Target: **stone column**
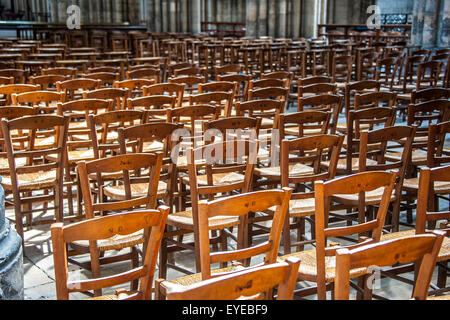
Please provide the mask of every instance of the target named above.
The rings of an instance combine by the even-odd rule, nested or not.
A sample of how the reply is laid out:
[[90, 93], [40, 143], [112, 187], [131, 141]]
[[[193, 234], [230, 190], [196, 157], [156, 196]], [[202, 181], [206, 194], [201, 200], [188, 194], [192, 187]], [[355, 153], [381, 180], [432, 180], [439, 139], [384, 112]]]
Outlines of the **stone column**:
[[449, 28], [448, 22], [449, 20], [449, 7], [448, 0], [414, 0], [413, 17], [413, 21], [411, 41], [414, 44], [421, 45], [425, 48], [433, 48], [440, 45], [444, 46], [448, 46]]
[[3, 188], [0, 185], [0, 300], [24, 300], [24, 277], [22, 244], [22, 240], [18, 235], [16, 231], [12, 229], [5, 217], [4, 192]]
[[288, 6], [287, 0], [280, 0], [282, 1], [278, 1], [278, 18], [277, 37], [282, 38], [288, 37], [287, 36], [287, 32], [288, 10], [287, 6]]
[[438, 40], [438, 46], [441, 48], [449, 48], [450, 46], [450, 0], [441, 0], [441, 13], [439, 23], [440, 21], [439, 26], [438, 31], [439, 29]]
[[192, 3], [191, 4], [191, 15], [190, 24], [191, 22], [190, 30], [193, 34], [197, 34], [200, 33], [201, 29], [200, 23], [201, 21], [201, 14], [200, 10], [201, 6], [200, 0], [193, 0], [188, 2]]
[[257, 29], [258, 19], [258, 0], [247, 0], [247, 12], [246, 23], [247, 33], [246, 35], [250, 37], [257, 37], [258, 35]]
[[267, 15], [268, 23], [268, 30], [267, 35], [275, 38], [277, 35], [278, 22], [277, 15], [277, 5], [278, 1], [276, 0], [269, 0], [268, 9], [268, 17]]

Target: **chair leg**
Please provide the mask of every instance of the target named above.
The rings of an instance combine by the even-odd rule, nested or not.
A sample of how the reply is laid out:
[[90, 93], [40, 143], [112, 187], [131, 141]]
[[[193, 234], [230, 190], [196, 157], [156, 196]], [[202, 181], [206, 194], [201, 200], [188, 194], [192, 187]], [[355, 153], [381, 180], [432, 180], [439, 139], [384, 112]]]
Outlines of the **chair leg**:
[[[139, 267], [139, 255], [136, 246], [132, 246], [130, 249], [131, 253], [131, 268], [134, 269]], [[132, 281], [130, 285], [130, 290], [132, 291], [136, 291], [138, 290], [139, 280], [137, 279], [133, 281]]]
[[167, 246], [168, 244], [166, 239], [164, 237], [161, 242], [161, 245], [159, 257], [159, 278], [164, 279], [168, 278], [167, 277], [167, 265], [168, 259], [167, 250]]

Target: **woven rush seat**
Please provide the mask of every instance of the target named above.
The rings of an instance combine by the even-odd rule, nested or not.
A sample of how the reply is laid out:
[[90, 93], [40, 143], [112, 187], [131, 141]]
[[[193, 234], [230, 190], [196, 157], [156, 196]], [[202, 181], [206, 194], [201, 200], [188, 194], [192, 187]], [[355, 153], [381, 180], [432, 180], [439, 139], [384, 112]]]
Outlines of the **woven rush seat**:
[[[193, 230], [194, 226], [193, 218], [191, 209], [186, 211], [178, 212], [169, 215], [167, 220], [167, 224], [177, 228], [189, 230]], [[239, 225], [239, 219], [235, 218], [232, 218], [224, 216], [218, 216], [209, 219], [209, 226], [210, 230], [222, 230], [222, 229]]]
[[[294, 253], [282, 256], [277, 259], [280, 261], [286, 261], [288, 258], [293, 257], [300, 259], [301, 262], [298, 274], [298, 278], [305, 281], [317, 282], [317, 269], [316, 250], [308, 250]], [[336, 259], [333, 255], [332, 257], [325, 257], [325, 261], [326, 281], [328, 283], [334, 282], [336, 271]], [[361, 276], [367, 273], [367, 268], [360, 268], [356, 269], [352, 269], [350, 272], [350, 277], [353, 278]]]
[[78, 122], [70, 122], [69, 125], [69, 129], [88, 129], [88, 126], [86, 121], [80, 121]]
[[[9, 162], [8, 158], [0, 158], [0, 172], [9, 175], [10, 170], [9, 166]], [[26, 159], [24, 158], [16, 158], [16, 165], [19, 166], [24, 166], [26, 163]]]
[[[411, 160], [412, 164], [417, 166], [420, 165], [425, 165], [427, 160], [427, 152], [419, 149], [414, 149], [412, 152]], [[387, 159], [393, 161], [400, 161], [402, 156], [402, 152], [394, 152], [390, 153], [387, 153], [385, 157]]]
[[435, 301], [439, 301], [443, 300], [447, 301], [450, 300], [450, 294], [446, 294], [448, 295], [438, 296], [432, 297], [428, 297], [427, 300]]
[[411, 99], [411, 93], [400, 93], [398, 94], [397, 95], [397, 99], [408, 101], [412, 100]]
[[[107, 196], [117, 200], [126, 200], [125, 190], [123, 185], [118, 186], [109, 186], [104, 188], [104, 194]], [[147, 195], [148, 187], [148, 183], [136, 183], [131, 185], [131, 194], [132, 198], [142, 197]], [[164, 181], [160, 181], [158, 185], [158, 197], [164, 197], [167, 193], [167, 185]]]
[[274, 120], [269, 118], [262, 118], [261, 123], [261, 128], [272, 128], [273, 126]]
[[[450, 182], [436, 181], [435, 180], [434, 189], [436, 193], [441, 193], [445, 194], [450, 193]], [[407, 190], [415, 190], [417, 193], [419, 181], [419, 178], [415, 178], [405, 179], [403, 183], [403, 188]]]
[[[336, 129], [341, 132], [344, 131], [344, 133], [347, 129], [347, 123], [338, 123]], [[360, 131], [363, 131], [371, 129], [369, 124], [360, 124], [359, 129], [360, 127]]]
[[[52, 171], [30, 173], [26, 174], [22, 174], [18, 175], [18, 185], [19, 191], [34, 190], [53, 187], [56, 183], [56, 170], [50, 170]], [[12, 186], [11, 177], [3, 177], [1, 184], [5, 190], [12, 191], [13, 187]]]
[[138, 293], [137, 291], [120, 291], [115, 294], [99, 296], [100, 297], [93, 297], [86, 300], [103, 301], [123, 300]]
[[[229, 173], [225, 173], [213, 174], [213, 185], [215, 186], [228, 184], [240, 182], [244, 182], [245, 176], [241, 174], [233, 172]], [[201, 176], [197, 176], [197, 178], [199, 186], [207, 186], [208, 184], [207, 179], [207, 175], [199, 175]], [[189, 177], [183, 177], [183, 183], [184, 183], [188, 185], [189, 183]]]
[[151, 142], [144, 142], [143, 145], [143, 151], [144, 153], [160, 151], [164, 148], [164, 143], [163, 143], [159, 141], [155, 141]]
[[[344, 158], [338, 160], [337, 169], [338, 170], [346, 170], [347, 168], [347, 160]], [[359, 158], [352, 158], [352, 171], [358, 171], [359, 169]], [[367, 159], [366, 161], [367, 165], [376, 165], [377, 163], [376, 161], [371, 159]], [[324, 161], [320, 164], [326, 167], [329, 167], [330, 163], [329, 161]]]
[[[94, 153], [93, 149], [88, 149], [86, 150], [76, 150], [68, 151], [68, 161], [74, 163], [76, 163], [80, 161], [90, 161], [95, 159]], [[45, 158], [52, 161], [56, 161], [55, 155], [49, 155]]]
[[[382, 235], [380, 241], [386, 241], [408, 237], [415, 235], [415, 230], [411, 229], [413, 230], [409, 230], [391, 233], [386, 234]], [[449, 259], [450, 259], [450, 238], [445, 236], [440, 250], [438, 256], [437, 261], [445, 261]]]
[[[382, 187], [365, 193], [365, 205], [374, 205], [380, 203], [384, 191], [384, 187]], [[358, 200], [359, 194], [337, 194], [332, 196], [332, 199], [337, 201], [341, 203], [346, 203], [351, 202], [355, 203], [359, 201]], [[395, 201], [396, 198], [394, 192], [393, 192], [391, 196], [391, 200], [389, 201]]]
[[[306, 136], [318, 135], [321, 134], [321, 129], [319, 128], [315, 129], [305, 129], [303, 130], [303, 134]], [[299, 132], [298, 127], [294, 128], [290, 127], [292, 128], [285, 128], [285, 135], [287, 135], [298, 136]]]
[[50, 136], [48, 137], [36, 138], [35, 141], [35, 148], [40, 149], [44, 149], [53, 147], [55, 144], [55, 138], [54, 136]]
[[[187, 286], [195, 284], [201, 281], [202, 281], [202, 277], [201, 273], [198, 273], [194, 274], [182, 277], [172, 280], [168, 280], [167, 282], [171, 284], [182, 286]], [[229, 267], [210, 271], [212, 275], [215, 275], [225, 273], [227, 273], [236, 272], [244, 269], [244, 267], [240, 266], [231, 266], [233, 267]]]
[[[122, 236], [124, 235], [117, 235], [113, 237], [107, 239], [97, 240], [97, 245], [99, 250], [102, 251], [114, 250], [119, 251], [125, 248], [131, 247], [131, 246], [143, 244], [145, 240], [144, 234], [142, 230], [133, 234]], [[80, 247], [84, 248], [89, 247], [89, 240], [82, 240], [78, 241], [75, 241], [69, 245], [76, 250]]]
[[[314, 170], [312, 167], [302, 164], [299, 163], [295, 164], [290, 164], [289, 167], [289, 173], [291, 177], [294, 177], [314, 174]], [[278, 167], [256, 168], [255, 169], [255, 175], [261, 176], [272, 177], [281, 177], [281, 170], [279, 166]]]
[[[75, 141], [86, 141], [90, 140], [89, 133], [84, 134], [86, 135], [80, 134], [75, 134], [70, 137]], [[109, 131], [107, 135], [107, 142], [110, 142], [117, 141], [118, 137], [118, 132], [116, 131]], [[102, 134], [101, 132], [98, 132], [97, 135], [98, 140], [101, 140]]]

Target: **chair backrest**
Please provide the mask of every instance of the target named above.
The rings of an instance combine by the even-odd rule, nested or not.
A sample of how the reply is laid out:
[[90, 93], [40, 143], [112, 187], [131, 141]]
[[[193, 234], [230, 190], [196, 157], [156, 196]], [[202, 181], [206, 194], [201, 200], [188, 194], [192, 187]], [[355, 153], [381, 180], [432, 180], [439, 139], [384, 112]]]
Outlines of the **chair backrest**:
[[127, 71], [126, 74], [127, 79], [153, 79], [158, 83], [162, 82], [161, 81], [161, 76], [160, 74], [161, 72], [159, 68], [146, 68], [144, 69], [140, 69], [132, 71]]
[[168, 287], [167, 296], [167, 300], [241, 300], [245, 297], [252, 297], [248, 300], [258, 300], [263, 299], [272, 300], [272, 297], [265, 296], [265, 293], [277, 286], [277, 300], [292, 300], [297, 276], [300, 263], [298, 259], [291, 258], [283, 262], [265, 265], [210, 279], [186, 287], [176, 286], [166, 282], [164, 285]]
[[232, 92], [234, 96], [235, 91], [236, 93], [237, 84], [234, 82], [227, 82], [222, 81], [218, 82], [211, 82], [203, 84], [199, 84], [198, 89], [199, 94], [211, 92]]
[[8, 84], [0, 86], [0, 94], [1, 94], [5, 95], [6, 99], [5, 100], [6, 105], [11, 105], [12, 103], [12, 94], [17, 94], [36, 91], [40, 90], [40, 86], [36, 85], [28, 84]]
[[51, 87], [55, 88], [53, 90], [57, 89], [54, 87], [55, 83], [69, 79], [65, 76], [61, 75], [40, 75], [42, 76], [38, 76], [30, 77], [30, 83], [34, 85], [39, 85], [41, 88], [41, 90], [49, 90], [50, 86]]
[[159, 95], [153, 95], [151, 96], [140, 97], [132, 99], [128, 99], [127, 104], [127, 108], [130, 110], [146, 110], [150, 117], [157, 116], [161, 116], [165, 117], [167, 113], [166, 109], [171, 109], [175, 107], [177, 99], [175, 96]]
[[192, 107], [192, 105], [200, 105], [209, 104], [221, 107], [221, 112], [226, 118], [231, 116], [233, 101], [233, 92], [225, 92], [219, 91], [221, 92], [212, 92], [194, 95], [189, 96], [189, 103]]
[[[216, 120], [205, 122], [203, 126], [205, 134], [207, 130], [219, 130], [222, 136], [221, 141], [227, 141], [228, 139], [243, 140], [245, 136], [251, 139], [257, 139], [259, 135], [259, 131], [261, 124], [261, 118], [242, 117], [236, 116], [237, 117], [223, 118]], [[216, 140], [217, 135], [213, 136]], [[217, 143], [219, 141], [213, 140]]]
[[153, 79], [130, 79], [132, 80], [115, 81], [113, 85], [114, 88], [121, 88], [126, 89], [130, 91], [130, 97], [132, 98], [138, 95], [143, 95], [144, 89], [145, 87], [150, 86], [156, 83], [157, 82]]
[[286, 80], [273, 78], [266, 78], [268, 79], [251, 80], [249, 83], [249, 90], [253, 90], [265, 88], [275, 87], [286, 88], [288, 84]]
[[171, 83], [162, 83], [158, 84], [155, 84], [148, 86], [143, 87], [143, 96], [162, 95], [163, 95], [167, 94], [172, 96], [176, 96], [177, 100], [176, 105], [178, 107], [182, 107], [185, 89], [185, 85], [183, 84]]
[[379, 81], [373, 80], [364, 80], [353, 83], [347, 83], [345, 87], [345, 96], [344, 101], [346, 115], [352, 109], [352, 105], [351, 102], [352, 96], [357, 93], [363, 93], [363, 90], [375, 89], [376, 92], [379, 92], [381, 87], [381, 83]]
[[198, 122], [209, 121], [218, 119], [221, 114], [221, 107], [217, 106], [209, 105], [196, 105], [192, 106], [183, 107], [179, 108], [167, 109], [167, 121], [174, 123], [181, 123], [181, 118], [190, 118], [187, 122], [187, 128], [190, 132], [191, 137], [194, 137], [195, 134], [202, 129], [195, 125]]
[[449, 99], [450, 97], [450, 89], [442, 88], [426, 88], [428, 89], [423, 89], [418, 91], [414, 90], [412, 91], [411, 96], [411, 103], [413, 104], [417, 104], [420, 102], [424, 102], [434, 100], [445, 99]]
[[[202, 281], [214, 277], [210, 266], [215, 263], [222, 263], [236, 261], [243, 261], [259, 255], [264, 255], [264, 264], [271, 264], [277, 262], [278, 250], [281, 237], [283, 224], [289, 207], [289, 201], [292, 189], [286, 188], [282, 190], [275, 190], [261, 191], [250, 193], [246, 193], [217, 200], [199, 203], [199, 241], [201, 256], [201, 265]], [[236, 250], [230, 250], [223, 252], [210, 252], [209, 220], [218, 217], [235, 217], [242, 221], [240, 227], [246, 228], [245, 221], [250, 212], [261, 212], [273, 207], [276, 208], [274, 213], [272, 225], [268, 240], [260, 244], [248, 247], [244, 244]], [[239, 237], [245, 236], [244, 232], [240, 232]], [[239, 243], [245, 243], [245, 239], [237, 242]]]
[[43, 69], [41, 71], [42, 75], [48, 75], [52, 74], [57, 75], [71, 76], [73, 78], [75, 77], [77, 73], [77, 69], [73, 68], [57, 67], [59, 68], [55, 68]]
[[[412, 104], [408, 106], [407, 123], [409, 126], [416, 125], [418, 126], [416, 134], [416, 137], [428, 137], [428, 128], [431, 123], [439, 123], [444, 122], [450, 120], [450, 100], [446, 99], [440, 99], [438, 100], [433, 100], [416, 104]], [[414, 148], [425, 147], [427, 142], [422, 142], [419, 140], [414, 142]]]
[[[57, 300], [68, 300], [70, 293], [94, 290], [120, 285], [140, 278], [140, 285], [137, 292], [129, 292], [118, 296], [119, 299], [130, 300], [151, 300], [151, 295], [154, 275], [159, 249], [164, 232], [169, 211], [168, 207], [161, 207], [155, 210], [121, 213], [88, 220], [66, 226], [61, 223], [52, 225], [51, 230], [57, 296]], [[97, 240], [104, 240], [119, 235], [127, 235], [132, 234], [141, 230], [151, 230], [143, 257], [143, 262], [141, 266], [127, 272], [98, 279], [91, 279], [87, 281], [69, 281], [68, 258], [66, 247], [69, 243], [80, 240], [89, 240], [91, 244]]]
[[[439, 194], [448, 194], [448, 191], [439, 191], [439, 184], [448, 184], [450, 180], [450, 165], [431, 168], [426, 167], [421, 169], [420, 171], [416, 219], [416, 234], [422, 234], [427, 232], [427, 230], [440, 229], [446, 232], [446, 236], [449, 236], [450, 232], [450, 210], [441, 210], [437, 205], [435, 197]], [[441, 226], [436, 226], [437, 221], [443, 221]]]
[[48, 109], [48, 113], [51, 109], [47, 108], [50, 107], [50, 103], [54, 103], [63, 102], [64, 98], [64, 94], [62, 93], [50, 91], [33, 91], [17, 94], [12, 94], [12, 104], [14, 105], [27, 104], [31, 106], [35, 106], [40, 108], [41, 110], [45, 111]]
[[[315, 212], [316, 248], [316, 255], [318, 294], [319, 300], [324, 300], [326, 296], [326, 288], [325, 284], [326, 274], [326, 257], [334, 256], [336, 251], [343, 246], [328, 246], [328, 239], [343, 236], [357, 235], [369, 233], [371, 235], [365, 238], [361, 238], [359, 243], [346, 246], [349, 248], [356, 248], [363, 245], [380, 241], [383, 226], [388, 209], [391, 196], [396, 180], [396, 174], [383, 171], [374, 171], [372, 172], [364, 172], [331, 180], [326, 182], [318, 181], [315, 182]], [[330, 201], [333, 195], [341, 195], [364, 194], [379, 188], [384, 188], [383, 194], [374, 220], [349, 226], [341, 227], [334, 227], [329, 225]]]
[[337, 92], [337, 85], [332, 83], [317, 83], [319, 84], [314, 84], [302, 86], [298, 86], [298, 96], [299, 98], [304, 97], [304, 95], [309, 93], [310, 94], [316, 95], [325, 94], [336, 94]]
[[430, 124], [428, 132], [427, 155], [427, 165], [430, 169], [438, 166], [442, 166], [443, 164], [450, 163], [450, 156], [444, 148], [445, 143], [447, 135], [450, 131], [450, 121], [440, 123], [436, 124]]
[[185, 86], [185, 91], [190, 94], [195, 94], [193, 93], [198, 92], [198, 85], [202, 83], [206, 83], [206, 79], [205, 77], [195, 76], [182, 76], [178, 77], [169, 78], [168, 81], [170, 83], [184, 84]]
[[100, 80], [102, 88], [103, 87], [108, 87], [113, 85], [113, 83], [120, 80], [120, 74], [118, 73], [104, 72], [99, 72], [95, 73], [87, 73], [81, 76], [88, 79]]
[[310, 77], [304, 78], [299, 78], [298, 81], [298, 85], [300, 86], [304, 86], [313, 84], [326, 83], [333, 83], [331, 77], [321, 76], [314, 76]]
[[[294, 136], [299, 138], [310, 135], [323, 134], [327, 134], [331, 117], [331, 113], [323, 111], [303, 111], [301, 112], [280, 114], [279, 119], [279, 123], [277, 127], [280, 133], [280, 141], [284, 140], [286, 136]], [[293, 134], [292, 128], [298, 127], [298, 133]], [[289, 127], [290, 132], [287, 135], [286, 131]]]
[[242, 101], [247, 101], [247, 97], [249, 88], [249, 83], [252, 79], [252, 76], [248, 75], [240, 74], [228, 74], [226, 75], [220, 75], [217, 77], [217, 81], [237, 82], [237, 86], [235, 94], [235, 100]]
[[100, 89], [101, 84], [101, 80], [77, 78], [77, 79], [68, 80], [64, 81], [56, 82], [57, 91], [65, 93], [65, 100], [70, 100], [75, 98], [75, 92], [80, 90], [80, 89], [85, 91], [89, 90], [93, 90]]
[[125, 89], [117, 88], [104, 88], [85, 92], [83, 92], [83, 99], [113, 99], [115, 103], [114, 105], [114, 109], [125, 109], [127, 99], [129, 96], [129, 90]]
[[343, 106], [343, 96], [326, 94], [322, 94], [320, 95], [303, 98], [299, 98], [298, 108], [298, 112], [308, 110], [323, 111], [332, 112], [332, 119], [330, 125], [330, 133], [335, 134], [339, 116]]
[[218, 67], [215, 68], [216, 81], [221, 81], [218, 77], [223, 75], [238, 74], [243, 72], [244, 70], [244, 66], [240, 64], [228, 64], [230, 65], [226, 65]]
[[335, 287], [334, 291], [336, 300], [348, 300], [349, 296], [350, 270], [360, 268], [368, 268], [375, 265], [379, 268], [395, 265], [399, 263], [408, 263], [418, 261], [420, 262], [417, 279], [415, 282], [412, 298], [418, 300], [426, 300], [436, 261], [437, 256], [440, 250], [444, 236], [437, 232], [433, 234], [417, 235], [368, 245], [350, 250], [345, 248], [337, 250], [336, 255], [336, 270]]
[[[128, 154], [99, 159], [88, 162], [83, 161], [77, 164], [77, 171], [83, 196], [86, 218], [91, 220], [98, 214], [103, 215], [107, 212], [130, 210], [141, 207], [148, 209], [152, 209], [156, 207], [157, 193], [163, 155], [162, 153], [150, 153], [148, 154]], [[122, 184], [125, 192], [125, 199], [116, 201], [112, 201], [106, 197], [105, 187], [105, 178], [107, 174], [120, 173], [124, 173], [115, 179], [117, 183]], [[145, 195], [132, 198], [131, 185], [136, 180], [149, 184], [148, 185]], [[136, 177], [130, 173], [141, 170], [148, 170], [148, 175]], [[96, 189], [90, 186], [94, 180], [96, 184]], [[94, 196], [97, 191], [99, 196]], [[97, 202], [93, 201], [97, 198]]]
[[144, 111], [136, 110], [118, 110], [116, 111], [107, 112], [95, 115], [96, 114], [89, 114], [87, 119], [90, 137], [91, 140], [95, 158], [98, 159], [106, 157], [110, 153], [114, 154], [120, 151], [120, 146], [118, 140], [118, 127], [125, 127], [134, 126], [136, 123], [141, 124], [145, 123], [145, 120], [147, 116]]

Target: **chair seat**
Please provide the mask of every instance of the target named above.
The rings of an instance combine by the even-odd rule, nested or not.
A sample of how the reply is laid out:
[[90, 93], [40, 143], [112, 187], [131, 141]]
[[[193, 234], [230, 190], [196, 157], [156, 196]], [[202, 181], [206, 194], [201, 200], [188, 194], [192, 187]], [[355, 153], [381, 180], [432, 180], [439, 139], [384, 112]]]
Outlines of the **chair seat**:
[[[99, 251], [115, 250], [119, 251], [123, 249], [144, 243], [145, 239], [144, 234], [142, 230], [141, 231], [128, 235], [117, 235], [113, 237], [107, 239], [97, 240], [97, 244]], [[69, 245], [74, 249], [79, 250], [86, 251], [86, 248], [89, 248], [89, 240], [81, 240], [79, 241], [75, 241]]]
[[[295, 177], [314, 174], [314, 169], [311, 167], [303, 164], [297, 163], [298, 164], [293, 164], [289, 165], [289, 169], [290, 177]], [[254, 173], [259, 176], [272, 177], [280, 178], [281, 176], [281, 171], [280, 167], [267, 167], [265, 168], [255, 168]]]
[[[303, 130], [303, 134], [306, 136], [310, 136], [317, 135], [321, 134], [321, 129], [319, 128], [315, 129], [309, 129]], [[299, 136], [299, 132], [298, 127], [293, 127], [289, 128], [285, 128], [285, 135]]]
[[[419, 183], [419, 178], [417, 177], [415, 178], [404, 179], [403, 186], [404, 189], [409, 191], [413, 191], [417, 192]], [[445, 194], [450, 193], [450, 184], [449, 182], [439, 181], [435, 181], [434, 187], [435, 193], [440, 193]]]
[[[374, 205], [380, 203], [384, 191], [384, 187], [381, 187], [374, 190], [365, 193], [365, 205]], [[337, 202], [345, 204], [351, 204], [349, 203], [357, 204], [359, 196], [359, 194], [337, 194], [332, 196], [332, 199]], [[391, 200], [389, 201], [395, 201], [396, 198], [394, 192], [393, 192], [391, 196]]]
[[313, 215], [315, 214], [315, 199], [313, 198], [309, 198], [307, 199], [300, 199], [290, 200], [289, 207], [289, 213], [290, 217], [301, 217]]
[[[118, 186], [109, 186], [104, 188], [104, 193], [106, 196], [119, 201], [126, 200], [125, 190], [123, 185]], [[147, 194], [149, 183], [136, 183], [131, 185], [131, 194], [132, 198], [136, 198], [146, 196]], [[167, 185], [164, 181], [160, 181], [158, 185], [158, 198], [164, 197], [167, 193]]]
[[[225, 173], [213, 174], [213, 184], [214, 186], [223, 185], [240, 182], [244, 182], [245, 176], [241, 174], [233, 172], [229, 173]], [[207, 181], [207, 175], [201, 175], [197, 177], [197, 179], [199, 186], [205, 186], [209, 185]], [[189, 185], [189, 177], [183, 177], [183, 182], [187, 185]]]
[[[201, 273], [198, 273], [194, 274], [178, 278], [172, 280], [168, 280], [166, 281], [170, 284], [181, 286], [189, 286], [197, 283], [201, 281], [202, 281], [202, 277]], [[227, 273], [236, 272], [244, 269], [245, 268], [239, 265], [235, 266], [224, 268], [213, 270], [211, 272], [212, 275], [215, 275]]]
[[144, 153], [153, 152], [162, 151], [164, 147], [164, 143], [163, 143], [159, 141], [154, 141], [152, 142], [144, 142], [143, 145], [143, 151]]
[[[338, 160], [337, 169], [338, 170], [342, 171], [347, 170], [347, 160], [344, 158]], [[352, 172], [354, 171], [358, 171], [359, 169], [359, 158], [352, 158], [352, 169], [351, 167]], [[369, 165], [375, 165], [378, 163], [374, 160], [370, 159], [366, 159], [366, 164]], [[325, 161], [320, 163], [324, 166], [326, 167], [329, 167], [330, 163], [330, 161]]]
[[[316, 249], [313, 250], [303, 251], [290, 254], [279, 257], [278, 260], [285, 261], [289, 258], [292, 257], [298, 258], [301, 261], [298, 274], [300, 279], [306, 281], [317, 282], [317, 268]], [[334, 282], [336, 271], [336, 259], [333, 255], [332, 257], [325, 257], [326, 282], [330, 283]], [[350, 272], [350, 277], [353, 278], [361, 276], [367, 274], [367, 268], [360, 268], [356, 269], [352, 269]]]
[[137, 291], [122, 291], [120, 292], [115, 294], [109, 295], [105, 295], [97, 297], [95, 297], [87, 299], [87, 300], [102, 301], [120, 300], [124, 300], [131, 296], [132, 296], [138, 293]]
[[[411, 161], [413, 165], [417, 166], [421, 165], [425, 165], [427, 161], [427, 152], [419, 149], [413, 149], [412, 154]], [[400, 161], [401, 159], [402, 153], [400, 152], [396, 152], [390, 153], [390, 152], [385, 155], [385, 159], [392, 161]]]
[[[187, 230], [193, 230], [194, 226], [193, 220], [192, 211], [188, 210], [189, 211], [177, 212], [169, 215], [167, 220], [167, 224], [174, 227]], [[209, 219], [209, 226], [210, 230], [218, 230], [239, 225], [239, 218], [232, 218], [224, 216], [218, 216]]]
[[[56, 170], [50, 170], [50, 171], [22, 174], [18, 175], [18, 185], [19, 191], [29, 191], [43, 189], [52, 187], [56, 185]], [[2, 181], [1, 184], [5, 190], [11, 191], [13, 189], [12, 182], [10, 177], [2, 177]]]
[[[87, 150], [74, 150], [68, 151], [68, 161], [72, 163], [77, 163], [81, 161], [91, 161], [95, 159], [94, 153], [93, 149], [89, 149]], [[45, 158], [51, 161], [56, 161], [56, 159], [55, 155], [49, 155]]]
[[[386, 234], [382, 235], [380, 240], [382, 241], [386, 241], [408, 237], [415, 235], [415, 230], [405, 230], [407, 231], [403, 231]], [[437, 261], [445, 261], [449, 259], [450, 259], [450, 238], [445, 236], [439, 253], [437, 259]]]

